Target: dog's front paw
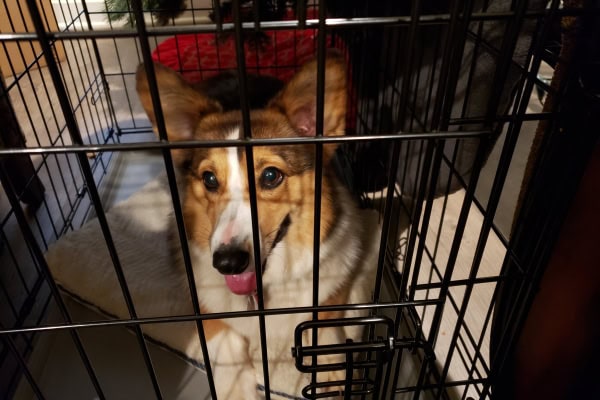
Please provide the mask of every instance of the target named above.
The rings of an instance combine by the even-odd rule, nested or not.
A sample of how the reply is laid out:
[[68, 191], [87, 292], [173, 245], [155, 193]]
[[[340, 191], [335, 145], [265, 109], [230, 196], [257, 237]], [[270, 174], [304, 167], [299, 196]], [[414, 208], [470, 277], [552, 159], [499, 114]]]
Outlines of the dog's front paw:
[[217, 395], [219, 399], [230, 400], [256, 400], [260, 399], [257, 388], [257, 381], [256, 374], [248, 355], [248, 346], [246, 340], [231, 329], [223, 329], [209, 341], [209, 352], [212, 356], [211, 362]]

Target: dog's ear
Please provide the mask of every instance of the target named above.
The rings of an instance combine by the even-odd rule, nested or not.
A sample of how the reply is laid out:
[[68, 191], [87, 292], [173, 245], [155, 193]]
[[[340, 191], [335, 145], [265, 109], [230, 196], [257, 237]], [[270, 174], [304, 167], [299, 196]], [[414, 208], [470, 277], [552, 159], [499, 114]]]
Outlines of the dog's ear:
[[[270, 103], [270, 105], [285, 114], [300, 136], [315, 136], [316, 132], [317, 74], [317, 60], [312, 60], [303, 66], [300, 70]], [[342, 54], [330, 50], [325, 59], [325, 88], [323, 134], [329, 136], [344, 135], [345, 126], [347, 95], [346, 64]]]
[[[223, 110], [218, 102], [203, 95], [194, 89], [176, 72], [160, 64], [154, 63], [154, 69], [158, 87], [161, 106], [169, 140], [189, 140], [194, 138], [196, 128], [201, 118], [207, 114]], [[158, 129], [147, 76], [144, 64], [139, 64], [136, 74], [136, 88], [141, 102], [153, 126], [154, 131], [158, 134]]]

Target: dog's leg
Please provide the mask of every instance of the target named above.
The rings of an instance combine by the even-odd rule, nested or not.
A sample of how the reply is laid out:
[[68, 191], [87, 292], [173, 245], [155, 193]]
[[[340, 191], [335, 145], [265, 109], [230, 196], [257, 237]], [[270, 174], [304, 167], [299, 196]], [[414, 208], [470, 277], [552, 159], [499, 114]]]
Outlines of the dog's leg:
[[214, 333], [208, 342], [208, 349], [211, 360], [211, 365], [218, 398], [228, 400], [257, 400], [260, 398], [257, 391], [257, 384], [255, 372], [249, 356], [247, 340], [220, 321], [207, 321], [203, 323], [209, 332], [210, 330], [210, 323], [219, 324], [219, 326], [224, 328]]

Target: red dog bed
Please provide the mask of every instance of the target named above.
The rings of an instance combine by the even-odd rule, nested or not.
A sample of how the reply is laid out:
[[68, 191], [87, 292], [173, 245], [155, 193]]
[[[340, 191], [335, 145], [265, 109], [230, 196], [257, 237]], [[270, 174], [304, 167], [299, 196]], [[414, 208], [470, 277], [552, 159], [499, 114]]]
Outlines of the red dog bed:
[[[233, 35], [221, 37], [214, 33], [191, 34], [177, 35], [162, 42], [153, 52], [153, 60], [181, 73], [188, 82], [195, 83], [215, 75], [224, 70], [237, 69], [235, 42]], [[253, 43], [245, 43], [245, 57], [246, 69], [249, 73], [272, 76], [286, 82], [293, 76], [297, 68], [316, 56], [317, 48], [317, 29], [298, 30], [294, 29], [263, 31], [267, 38], [258, 46]], [[336, 48], [347, 54], [344, 42], [338, 37], [332, 40], [329, 36], [326, 45], [331, 48]], [[351, 132], [354, 125], [355, 107], [355, 101], [349, 101], [347, 126]], [[350, 99], [354, 98], [350, 82], [348, 82]]]
[[[213, 33], [178, 35], [168, 39], [159, 45], [153, 53], [153, 59], [158, 62], [181, 73], [191, 84], [215, 75], [220, 71], [237, 68], [237, 63], [234, 37], [230, 36], [220, 39]], [[245, 43], [245, 56], [246, 70], [251, 73], [272, 76], [285, 81], [289, 80], [293, 75], [297, 67], [314, 57], [317, 49], [316, 30], [289, 30], [265, 31], [266, 38], [261, 46]]]
[[[237, 65], [234, 35], [225, 35], [220, 38], [214, 33], [193, 34], [179, 35], [166, 40], [158, 46], [153, 53], [153, 60], [158, 62], [183, 74], [184, 78], [192, 84], [212, 76], [223, 70], [235, 69]], [[297, 67], [314, 57], [317, 50], [317, 29], [297, 30], [296, 29], [263, 31], [266, 37], [258, 46], [253, 43], [245, 42], [245, 61], [247, 71], [258, 75], [267, 75], [275, 77], [285, 82], [292, 77]], [[332, 42], [328, 37], [328, 46], [340, 49], [345, 53], [344, 45], [339, 38]], [[316, 10], [312, 9], [308, 11], [308, 18], [317, 18]], [[290, 10], [284, 19], [289, 20], [296, 19]]]

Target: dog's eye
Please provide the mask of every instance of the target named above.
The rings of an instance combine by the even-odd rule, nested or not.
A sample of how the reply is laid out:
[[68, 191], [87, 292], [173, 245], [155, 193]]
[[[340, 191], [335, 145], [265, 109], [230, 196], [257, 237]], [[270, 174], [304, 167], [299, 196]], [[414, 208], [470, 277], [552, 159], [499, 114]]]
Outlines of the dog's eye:
[[274, 167], [268, 167], [263, 170], [260, 177], [259, 182], [262, 188], [267, 189], [271, 189], [275, 188], [280, 185], [283, 180], [283, 173]]
[[205, 186], [207, 190], [213, 192], [217, 191], [218, 187], [219, 187], [219, 183], [216, 176], [213, 172], [207, 171], [205, 171], [202, 175], [202, 179]]

